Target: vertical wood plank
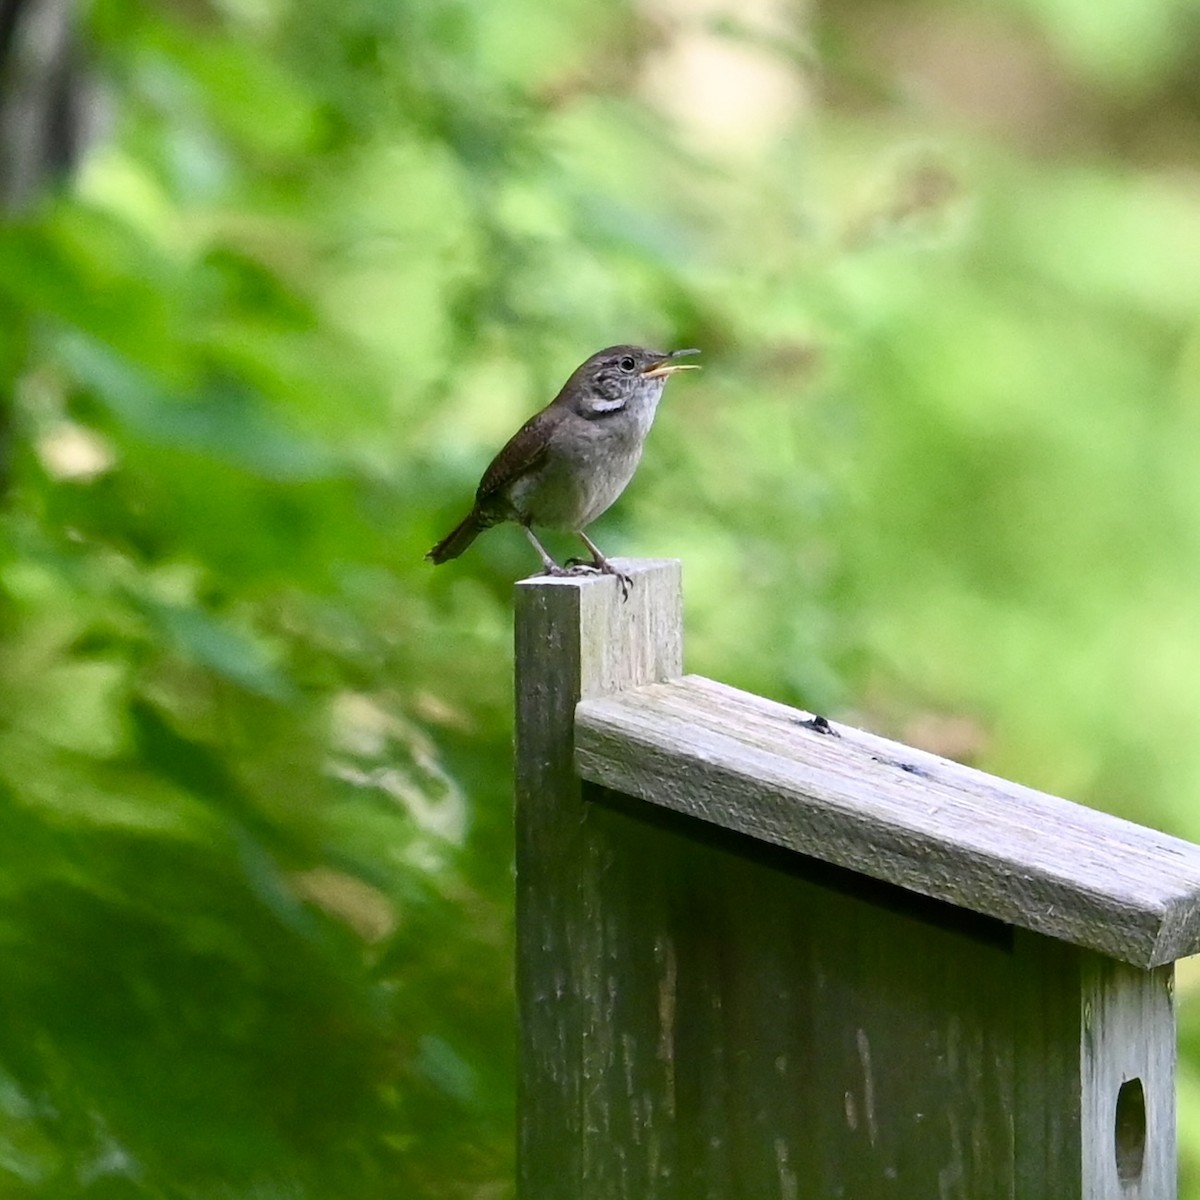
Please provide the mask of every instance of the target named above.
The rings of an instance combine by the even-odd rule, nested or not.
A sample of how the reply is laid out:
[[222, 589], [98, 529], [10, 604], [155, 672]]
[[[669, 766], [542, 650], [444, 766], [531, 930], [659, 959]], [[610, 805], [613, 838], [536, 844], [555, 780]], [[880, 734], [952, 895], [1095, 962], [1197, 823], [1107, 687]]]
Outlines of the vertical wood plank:
[[1081, 1084], [1083, 1195], [1086, 1200], [1174, 1200], [1177, 1188], [1175, 1109], [1175, 1024], [1173, 1002], [1173, 965], [1145, 971], [1091, 953], [1084, 955], [1082, 973], [1082, 1039]]
[[517, 989], [520, 1049], [519, 1083], [518, 1184], [522, 1200], [558, 1200], [566, 1195], [595, 1199], [637, 1194], [649, 1200], [674, 1200], [669, 1188], [628, 1192], [631, 1155], [642, 1159], [634, 1173], [642, 1177], [663, 1155], [648, 1137], [667, 1123], [646, 1117], [619, 1131], [609, 1128], [615, 1113], [603, 1095], [610, 1085], [645, 1069], [657, 1075], [652, 1087], [638, 1088], [660, 1107], [671, 1105], [670, 1063], [648, 1046], [629, 1044], [616, 1031], [644, 1026], [647, 1012], [636, 1021], [613, 1019], [625, 992], [613, 955], [641, 952], [640, 977], [665, 981], [652, 997], [636, 994], [635, 1003], [669, 1010], [670, 946], [632, 938], [624, 925], [638, 918], [627, 900], [635, 891], [629, 872], [644, 863], [636, 854], [615, 853], [607, 815], [585, 804], [574, 764], [574, 709], [579, 699], [680, 676], [682, 669], [680, 566], [674, 561], [623, 561], [619, 565], [633, 580], [627, 601], [612, 577], [538, 578], [520, 582], [516, 599], [516, 714]]
[[1014, 936], [1013, 1025], [1015, 1069], [1013, 1108], [1015, 1200], [1041, 1200], [1052, 1195], [1058, 1200], [1082, 1200], [1079, 1069], [1081, 1026], [1080, 965], [1083, 952], [1074, 946], [1018, 929]]
[[1176, 1197], [1175, 1038], [1172, 965], [1147, 971], [1036, 934], [1018, 933], [1015, 944], [1017, 985], [1014, 1030], [1017, 1067], [1015, 1099], [1016, 1200], [1038, 1200], [1052, 1194], [1059, 1200], [1172, 1200]]

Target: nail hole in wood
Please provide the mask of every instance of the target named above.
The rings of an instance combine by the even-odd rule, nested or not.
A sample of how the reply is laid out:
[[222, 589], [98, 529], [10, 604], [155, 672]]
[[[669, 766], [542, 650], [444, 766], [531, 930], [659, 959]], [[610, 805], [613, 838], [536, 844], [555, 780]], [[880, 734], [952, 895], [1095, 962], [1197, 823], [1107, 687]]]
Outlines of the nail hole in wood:
[[1117, 1173], [1122, 1186], [1138, 1182], [1141, 1178], [1145, 1154], [1146, 1134], [1146, 1115], [1144, 1089], [1140, 1078], [1134, 1078], [1123, 1083], [1119, 1090], [1116, 1103], [1115, 1128], [1115, 1146]]

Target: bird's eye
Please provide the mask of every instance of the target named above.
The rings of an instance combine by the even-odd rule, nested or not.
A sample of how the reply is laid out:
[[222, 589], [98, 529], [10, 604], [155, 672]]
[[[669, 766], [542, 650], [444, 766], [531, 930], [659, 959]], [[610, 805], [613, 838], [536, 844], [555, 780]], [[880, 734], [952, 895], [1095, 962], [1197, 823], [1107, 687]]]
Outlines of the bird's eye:
[[624, 356], [619, 363], [621, 370], [627, 373], [633, 372], [636, 366], [634, 358], [630, 356]]

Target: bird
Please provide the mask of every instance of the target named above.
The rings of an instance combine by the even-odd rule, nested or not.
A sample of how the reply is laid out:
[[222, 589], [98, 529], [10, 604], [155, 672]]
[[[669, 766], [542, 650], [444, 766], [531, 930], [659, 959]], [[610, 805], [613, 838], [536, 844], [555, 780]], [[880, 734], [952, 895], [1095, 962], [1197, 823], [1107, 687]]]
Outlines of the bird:
[[[583, 530], [618, 500], [635, 472], [668, 377], [698, 366], [676, 360], [700, 352], [693, 348], [665, 352], [623, 343], [600, 350], [578, 366], [549, 405], [530, 418], [495, 456], [478, 485], [473, 506], [465, 518], [427, 553], [426, 558], [438, 565], [460, 556], [483, 530], [510, 520], [520, 525], [541, 560], [544, 575], [559, 576], [596, 572], [616, 576], [627, 599], [631, 578], [615, 568]], [[589, 562], [571, 558], [565, 567], [558, 564], [535, 535], [533, 526], [575, 532], [592, 556]]]

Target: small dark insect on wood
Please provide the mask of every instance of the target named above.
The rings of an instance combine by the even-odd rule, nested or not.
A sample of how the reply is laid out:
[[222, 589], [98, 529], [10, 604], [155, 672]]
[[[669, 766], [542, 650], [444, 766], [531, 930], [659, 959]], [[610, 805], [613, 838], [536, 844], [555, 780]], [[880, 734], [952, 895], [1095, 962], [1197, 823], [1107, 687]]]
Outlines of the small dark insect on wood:
[[819, 734], [836, 737], [840, 736], [837, 731], [823, 715], [815, 715], [810, 718], [797, 721], [798, 725]]

